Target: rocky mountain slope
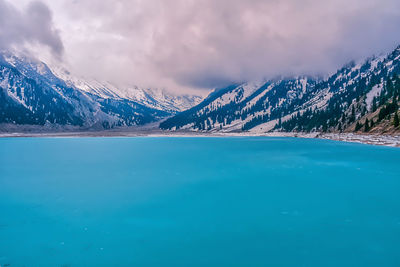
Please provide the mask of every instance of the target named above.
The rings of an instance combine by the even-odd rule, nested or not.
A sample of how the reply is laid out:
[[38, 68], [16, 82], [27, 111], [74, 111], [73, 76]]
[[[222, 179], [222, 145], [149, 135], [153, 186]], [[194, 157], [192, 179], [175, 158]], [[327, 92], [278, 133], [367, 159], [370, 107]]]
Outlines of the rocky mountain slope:
[[90, 82], [74, 78], [66, 72], [62, 75], [58, 72], [50, 69], [45, 63], [29, 57], [12, 54], [8, 52], [1, 52], [0, 57], [0, 123], [8, 123], [20, 125], [38, 125], [47, 126], [51, 125], [72, 126], [83, 128], [95, 128], [106, 129], [118, 126], [126, 126], [141, 125], [163, 119], [198, 103], [201, 98], [194, 96], [176, 96], [170, 95], [160, 90], [141, 89], [137, 88], [122, 90], [106, 83]]
[[122, 87], [117, 86], [109, 82], [99, 81], [92, 79], [79, 78], [70, 74], [66, 69], [56, 66], [51, 66], [52, 72], [58, 77], [64, 81], [70, 86], [78, 88], [85, 92], [104, 99], [125, 99], [140, 103], [150, 108], [167, 111], [167, 112], [174, 113], [180, 112], [190, 108], [200, 103], [202, 99], [201, 97], [193, 95], [174, 95], [160, 89], [154, 88], [150, 89], [140, 88], [136, 86]]
[[213, 91], [202, 103], [173, 117], [168, 119], [160, 124], [160, 128], [170, 130], [211, 131], [221, 131], [225, 132], [246, 131], [257, 133], [273, 131], [298, 132], [349, 132], [354, 131], [377, 132], [398, 132], [398, 106], [400, 91], [400, 46], [387, 56], [373, 57], [359, 64], [352, 62], [325, 79], [309, 77], [278, 78], [259, 83], [246, 83], [233, 85]]

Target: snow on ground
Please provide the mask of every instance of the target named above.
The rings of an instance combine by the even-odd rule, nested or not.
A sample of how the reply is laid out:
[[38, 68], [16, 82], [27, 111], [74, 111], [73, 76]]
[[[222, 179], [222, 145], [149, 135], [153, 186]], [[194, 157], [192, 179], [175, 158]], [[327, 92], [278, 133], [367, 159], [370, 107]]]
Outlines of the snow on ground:
[[266, 89], [256, 96], [250, 101], [247, 103], [246, 104], [245, 110], [246, 108], [250, 108], [254, 105], [266, 94], [273, 88], [274, 84], [273, 85], [269, 85]]
[[[279, 121], [279, 119], [274, 119], [276, 120], [272, 120], [265, 123], [260, 124], [250, 130], [249, 132], [257, 134], [266, 133], [272, 130]], [[292, 113], [281, 118], [281, 121], [282, 123], [288, 120], [292, 117]]]
[[[135, 128], [125, 128], [100, 131], [80, 131], [75, 127], [71, 127], [66, 131], [62, 131], [63, 128], [54, 128], [51, 132], [45, 131], [41, 128], [36, 126], [24, 126], [21, 128], [14, 125], [9, 126], [9, 129], [5, 131], [1, 131], [3, 126], [0, 123], [0, 138], [3, 137], [147, 137], [231, 137], [249, 137], [254, 136], [277, 137], [289, 137], [325, 139], [341, 141], [395, 147], [400, 147], [400, 135], [365, 135], [349, 133], [321, 133], [317, 132], [309, 133], [297, 133], [293, 132], [289, 133], [283, 132], [265, 132], [261, 131], [257, 132], [206, 132], [187, 130], [189, 131], [163, 131], [157, 128], [153, 125], [150, 127], [139, 126]], [[23, 132], [19, 131], [23, 129], [28, 131]]]
[[368, 144], [388, 146], [396, 147], [400, 147], [400, 136], [394, 135], [364, 135], [349, 133], [332, 133], [328, 134], [322, 134], [318, 135], [318, 138], [349, 142], [361, 143]]
[[372, 104], [373, 98], [378, 96], [382, 90], [384, 88], [380, 85], [377, 85], [373, 87], [370, 92], [367, 93], [366, 98], [366, 103], [368, 110], [371, 110], [372, 106]]
[[244, 91], [243, 92], [243, 99], [245, 99], [251, 95], [263, 85], [267, 82], [265, 81], [258, 81], [254, 82], [248, 82], [241, 86], [242, 87]]
[[136, 86], [130, 86], [120, 87], [106, 81], [99, 81], [95, 79], [80, 77], [73, 75], [63, 67], [57, 66], [51, 66], [52, 72], [59, 78], [66, 82], [70, 86], [75, 87], [87, 93], [93, 94], [105, 99], [111, 98], [116, 99], [127, 99], [144, 105], [154, 109], [172, 111], [182, 111], [190, 108], [200, 103], [203, 97], [186, 95], [175, 95], [164, 90], [155, 88], [153, 89], [140, 88]]

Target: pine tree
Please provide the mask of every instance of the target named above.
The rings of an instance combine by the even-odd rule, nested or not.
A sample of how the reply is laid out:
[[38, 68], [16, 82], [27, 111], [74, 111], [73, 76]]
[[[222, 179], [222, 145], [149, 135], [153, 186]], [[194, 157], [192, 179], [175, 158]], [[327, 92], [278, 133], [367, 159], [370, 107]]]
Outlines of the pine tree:
[[355, 120], [355, 109], [353, 104], [351, 112], [350, 122], [354, 122]]
[[367, 132], [370, 130], [369, 122], [367, 118], [366, 117], [365, 124], [364, 131]]
[[397, 111], [394, 116], [394, 122], [393, 120], [394, 127], [398, 127], [400, 123], [399, 121], [399, 117]]
[[367, 109], [366, 106], [363, 106], [361, 114], [361, 116], [363, 116], [367, 113]]
[[346, 117], [344, 112], [342, 115], [342, 123], [344, 124], [346, 120]]
[[355, 131], [359, 131], [362, 127], [362, 125], [358, 122], [357, 122], [355, 127]]

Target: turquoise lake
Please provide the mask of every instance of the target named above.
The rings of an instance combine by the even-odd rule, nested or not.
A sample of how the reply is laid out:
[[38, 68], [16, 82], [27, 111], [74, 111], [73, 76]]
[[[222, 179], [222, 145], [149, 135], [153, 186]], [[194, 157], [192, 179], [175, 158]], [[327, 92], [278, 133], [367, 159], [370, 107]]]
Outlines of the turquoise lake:
[[0, 138], [0, 266], [40, 266], [276, 266], [364, 266], [400, 266], [400, 149], [311, 139], [252, 137], [210, 138], [139, 137], [135, 138]]

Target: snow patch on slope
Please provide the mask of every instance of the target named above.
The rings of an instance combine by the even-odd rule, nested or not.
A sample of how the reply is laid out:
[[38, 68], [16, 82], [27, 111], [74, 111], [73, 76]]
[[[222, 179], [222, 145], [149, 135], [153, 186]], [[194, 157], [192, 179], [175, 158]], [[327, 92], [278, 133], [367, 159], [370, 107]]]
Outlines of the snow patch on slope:
[[120, 87], [106, 81], [101, 81], [79, 77], [73, 75], [62, 67], [54, 66], [56, 67], [51, 67], [56, 76], [65, 81], [69, 85], [77, 88], [87, 93], [92, 94], [105, 99], [125, 99], [136, 102], [151, 108], [171, 112], [179, 112], [190, 108], [200, 103], [203, 97], [192, 95], [175, 95], [167, 92], [161, 89], [146, 89], [135, 86], [124, 87]]
[[372, 108], [372, 102], [375, 96], [376, 98], [381, 92], [383, 88], [381, 85], [377, 85], [373, 87], [370, 92], [368, 92], [366, 96], [366, 100], [365, 100], [368, 110], [371, 110]]

